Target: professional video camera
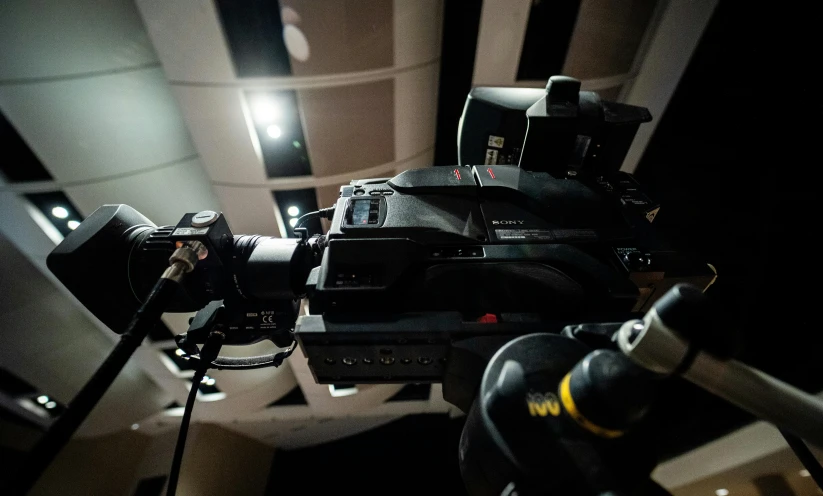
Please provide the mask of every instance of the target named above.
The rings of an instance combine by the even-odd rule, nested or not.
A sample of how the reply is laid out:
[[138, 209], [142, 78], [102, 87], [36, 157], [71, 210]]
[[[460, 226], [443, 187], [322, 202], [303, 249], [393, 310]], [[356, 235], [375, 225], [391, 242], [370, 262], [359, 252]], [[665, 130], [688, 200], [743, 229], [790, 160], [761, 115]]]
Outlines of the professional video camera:
[[[84, 305], [114, 331], [143, 340], [143, 320], [164, 311], [199, 312], [177, 344], [205, 368], [244, 369], [278, 365], [299, 344], [318, 383], [443, 383], [444, 398], [469, 413], [460, 449], [464, 480], [473, 494], [611, 494], [666, 494], [647, 477], [656, 460], [647, 455], [651, 433], [638, 427], [666, 374], [679, 374], [761, 416], [793, 427], [797, 423], [756, 406], [693, 373], [695, 361], [735, 369], [744, 365], [721, 360], [689, 344], [689, 335], [711, 320], [701, 291], [714, 281], [715, 273], [707, 263], [670, 249], [652, 232], [653, 221], [659, 209], [630, 175], [618, 171], [639, 125], [652, 119], [645, 108], [603, 101], [572, 78], [552, 77], [546, 89], [474, 88], [467, 101], [459, 129], [459, 165], [408, 170], [392, 178], [355, 180], [341, 187], [336, 205], [300, 217], [292, 239], [232, 234], [224, 215], [209, 211], [186, 214], [177, 225], [158, 227], [127, 205], [105, 205], [92, 214], [49, 255], [48, 267]], [[288, 350], [273, 355], [240, 359], [216, 356], [221, 344], [247, 344], [267, 338]], [[309, 232], [303, 225], [320, 217], [331, 221], [327, 233]], [[803, 396], [807, 410], [821, 406]], [[303, 296], [307, 311], [298, 317]]]

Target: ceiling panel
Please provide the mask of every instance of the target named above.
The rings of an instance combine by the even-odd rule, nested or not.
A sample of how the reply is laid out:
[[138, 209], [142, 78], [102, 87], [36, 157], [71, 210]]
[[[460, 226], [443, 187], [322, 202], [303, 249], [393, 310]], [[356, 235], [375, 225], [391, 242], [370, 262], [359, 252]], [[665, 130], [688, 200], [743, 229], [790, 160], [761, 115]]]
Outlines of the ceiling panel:
[[0, 106], [7, 117], [49, 170], [57, 181], [68, 182], [80, 181], [134, 171], [180, 159], [195, 153], [176, 102], [165, 79], [162, 69], [158, 68], [75, 80], [33, 84], [0, 86]]
[[416, 0], [412, 2], [405, 0], [394, 0], [393, 4], [394, 18], [394, 66], [399, 67], [408, 67], [433, 61], [439, 58], [441, 45], [443, 0]]
[[137, 0], [136, 2], [165, 71], [170, 80], [185, 81], [212, 80], [228, 80], [234, 78], [234, 72], [222, 28], [217, 18], [214, 3], [209, 0], [200, 0], [181, 2], [162, 0]]
[[[43, 0], [35, 2], [24, 0], [4, 0], [0, 6], [0, 45], [3, 49], [0, 53], [0, 84], [6, 81], [33, 78], [49, 78], [159, 64], [134, 4], [129, 0], [110, 0], [101, 2], [96, 0]], [[93, 17], [98, 21], [93, 23], [87, 21]]]
[[[402, 73], [395, 78], [394, 89], [394, 107], [395, 117], [394, 122], [395, 160], [402, 160], [413, 156], [424, 150], [434, 147], [437, 118], [437, 109], [433, 103], [438, 88], [439, 65], [431, 64], [412, 71]], [[421, 102], [433, 102], [428, 105], [421, 105]]]
[[103, 204], [116, 203], [124, 203], [130, 205], [158, 225], [177, 224], [184, 213], [205, 210], [220, 211], [220, 204], [212, 193], [208, 179], [200, 164], [200, 160], [195, 157], [170, 166], [139, 174], [108, 180], [92, 182], [64, 188], [66, 193], [81, 212], [87, 216]]
[[179, 101], [194, 142], [211, 179], [218, 182], [247, 183], [258, 183], [265, 179], [265, 171], [262, 161], [259, 143], [251, 121], [251, 116], [242, 90], [229, 87], [204, 87], [175, 85], [174, 92]]
[[[393, 0], [341, 0], [333, 2], [318, 2], [310, 0], [283, 0], [279, 3], [287, 13], [284, 20], [284, 37], [289, 48], [292, 73], [296, 76], [305, 76], [362, 71], [394, 66], [393, 21]], [[304, 45], [307, 49], [299, 50]]]
[[362, 169], [394, 161], [394, 85], [391, 79], [356, 85], [317, 89], [299, 90], [299, 97], [314, 176], [324, 176]]
[[270, 190], [265, 188], [257, 187], [237, 187], [218, 185], [214, 185], [214, 189], [222, 207], [233, 233], [238, 234], [258, 234], [262, 235], [280, 237], [280, 231], [274, 211], [275, 207]]
[[615, 3], [609, 0], [582, 0], [576, 26], [568, 45], [568, 51], [562, 73], [580, 79], [592, 79], [622, 74], [630, 72], [635, 56], [659, 0], [633, 0], [626, 2]]
[[477, 43], [473, 79], [473, 86], [480, 86], [511, 85], [516, 79], [520, 52], [523, 44], [531, 4], [531, 0], [484, 0], [483, 5]]

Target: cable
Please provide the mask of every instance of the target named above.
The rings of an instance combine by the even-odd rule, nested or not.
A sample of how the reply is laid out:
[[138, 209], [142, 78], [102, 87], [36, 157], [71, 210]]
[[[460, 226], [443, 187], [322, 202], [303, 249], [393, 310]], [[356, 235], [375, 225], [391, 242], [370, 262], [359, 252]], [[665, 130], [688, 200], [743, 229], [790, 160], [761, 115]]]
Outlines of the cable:
[[184, 275], [192, 270], [197, 261], [195, 250], [187, 247], [177, 249], [170, 260], [171, 264], [157, 282], [144, 302], [134, 315], [119, 342], [91, 378], [71, 401], [65, 410], [33, 448], [23, 466], [21, 473], [11, 490], [11, 494], [26, 494], [34, 485], [103, 396], [148, 333], [156, 324], [176, 293]]
[[199, 385], [205, 376], [206, 372], [210, 366], [212, 361], [216, 358], [222, 345], [225, 335], [219, 331], [212, 331], [209, 336], [200, 353], [200, 361], [192, 381], [192, 386], [188, 395], [175, 448], [167, 489], [167, 496], [174, 496], [176, 492], [190, 421]]
[[244, 357], [231, 357], [219, 356], [211, 362], [211, 367], [220, 370], [249, 370], [270, 367], [279, 367], [283, 362], [287, 358], [292, 354], [297, 345], [296, 341], [289, 349], [279, 353], [258, 356]]
[[336, 207], [328, 207], [330, 208], [319, 209], [319, 210], [307, 213], [299, 217], [294, 227], [296, 229], [302, 226], [306, 222], [313, 219], [318, 218], [332, 219]]
[[780, 428], [779, 430], [789, 446], [795, 454], [819, 488], [823, 489], [823, 467], [802, 439]]

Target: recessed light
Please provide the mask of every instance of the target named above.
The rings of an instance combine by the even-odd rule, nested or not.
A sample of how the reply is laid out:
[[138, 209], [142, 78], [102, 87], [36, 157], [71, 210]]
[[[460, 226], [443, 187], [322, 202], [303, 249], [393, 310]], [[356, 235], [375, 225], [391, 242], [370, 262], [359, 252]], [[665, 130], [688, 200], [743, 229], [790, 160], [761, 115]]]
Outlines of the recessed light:
[[715, 492], [716, 496], [725, 496], [729, 495], [729, 491], [727, 489], [723, 488], [719, 489], [718, 488]]
[[135, 430], [139, 429], [139, 424], [135, 423], [131, 425], [131, 430]]
[[253, 111], [255, 120], [260, 124], [271, 123], [280, 117], [282, 113], [280, 106], [270, 99], [261, 99], [253, 104]]
[[69, 214], [68, 210], [65, 208], [61, 206], [57, 206], [53, 208], [52, 208], [51, 212], [54, 217], [61, 219], [67, 218]]
[[80, 222], [75, 220], [71, 220], [67, 222], [67, 227], [68, 225], [69, 229], [74, 230], [80, 225]]
[[49, 401], [44, 405], [46, 409], [52, 409], [56, 407], [57, 406], [56, 402], [52, 401]]
[[180, 356], [182, 356], [186, 353], [183, 350], [178, 348], [178, 349], [175, 350], [175, 355]]
[[297, 223], [298, 219], [296, 218], [291, 218], [289, 221], [290, 226], [294, 228]]
[[282, 131], [280, 127], [276, 125], [269, 125], [266, 129], [268, 136], [274, 139], [278, 138], [282, 135]]
[[298, 61], [303, 62], [307, 61], [310, 56], [310, 47], [306, 36], [299, 28], [291, 24], [285, 24], [283, 31], [283, 40], [289, 54]]
[[329, 390], [331, 397], [343, 397], [352, 395], [357, 394], [358, 390], [356, 386], [350, 387], [345, 387], [339, 388], [333, 384], [329, 384]]
[[49, 401], [49, 397], [45, 395], [42, 395], [37, 397], [37, 402], [42, 405], [48, 403]]
[[210, 378], [204, 383], [208, 386], [214, 386], [216, 382], [217, 381], [213, 378]]
[[210, 380], [210, 377], [206, 375], [201, 379], [201, 383], [205, 384], [206, 383]]
[[810, 475], [809, 471], [805, 469], [801, 470], [799, 472], [800, 477], [809, 477]]
[[287, 210], [288, 215], [293, 216], [297, 216], [300, 212], [299, 208], [296, 206], [289, 206]]

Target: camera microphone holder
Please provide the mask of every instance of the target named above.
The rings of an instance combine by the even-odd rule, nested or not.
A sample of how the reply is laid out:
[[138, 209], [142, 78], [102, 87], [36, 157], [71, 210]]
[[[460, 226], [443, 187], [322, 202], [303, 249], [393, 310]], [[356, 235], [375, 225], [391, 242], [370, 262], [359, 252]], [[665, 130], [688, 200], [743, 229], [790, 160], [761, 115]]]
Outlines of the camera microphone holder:
[[[290, 327], [279, 321], [284, 318], [296, 319], [297, 307], [290, 302], [284, 302], [281, 312], [276, 314], [272, 309], [269, 314], [261, 316], [257, 311], [245, 311], [251, 308], [258, 309], [253, 303], [248, 309], [242, 302], [218, 300], [209, 303], [191, 319], [188, 331], [175, 337], [178, 347], [192, 359], [201, 361], [205, 360], [196, 344], [207, 343], [212, 332], [219, 331], [223, 333], [223, 344], [234, 345], [248, 345], [267, 339], [285, 350], [280, 352], [265, 355], [245, 357], [236, 357], [216, 356], [207, 360], [208, 367], [220, 370], [249, 370], [268, 367], [277, 367], [292, 354], [296, 346]], [[264, 327], [243, 326], [250, 321], [265, 323]], [[291, 311], [295, 317], [286, 317]]]
[[711, 318], [702, 318], [706, 313], [706, 296], [693, 286], [677, 285], [658, 301], [643, 319], [626, 322], [617, 333], [617, 341], [622, 352], [635, 363], [652, 372], [668, 375], [678, 375], [711, 393], [818, 446], [823, 448], [823, 400], [734, 359], [722, 359], [709, 352], [701, 350], [691, 335], [699, 335], [701, 328], [710, 325]]

